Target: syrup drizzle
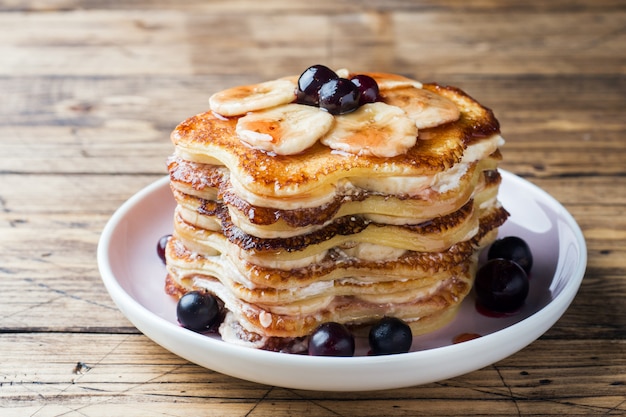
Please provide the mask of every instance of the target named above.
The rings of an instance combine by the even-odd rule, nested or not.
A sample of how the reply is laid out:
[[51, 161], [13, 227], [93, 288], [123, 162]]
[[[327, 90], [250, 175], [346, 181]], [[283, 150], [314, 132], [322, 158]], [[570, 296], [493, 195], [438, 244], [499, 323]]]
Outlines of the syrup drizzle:
[[455, 336], [452, 340], [453, 344], [456, 344], [464, 342], [482, 337], [480, 334], [474, 333], [462, 333]]

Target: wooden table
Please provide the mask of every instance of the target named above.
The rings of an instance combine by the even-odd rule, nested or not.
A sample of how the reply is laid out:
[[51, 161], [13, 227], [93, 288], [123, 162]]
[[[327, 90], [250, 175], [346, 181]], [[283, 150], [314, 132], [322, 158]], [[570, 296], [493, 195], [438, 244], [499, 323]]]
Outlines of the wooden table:
[[[232, 416], [347, 416], [414, 415], [435, 416], [626, 415], [626, 3], [616, 0], [434, 1], [372, 0], [361, 2], [331, 0], [255, 1], [106, 1], [53, 0], [47, 1], [0, 1], [0, 416], [80, 415], [85, 416], [201, 415]], [[577, 219], [588, 243], [588, 269], [579, 292], [566, 314], [544, 335], [519, 353], [476, 372], [423, 386], [368, 393], [309, 392], [260, 385], [219, 374], [182, 360], [138, 332], [116, 308], [100, 280], [95, 255], [100, 232], [116, 208], [134, 193], [166, 174], [165, 160], [172, 150], [168, 134], [180, 120], [206, 109], [209, 94], [224, 87], [294, 74], [313, 63], [363, 70], [389, 71], [460, 87], [496, 112], [507, 140], [502, 167], [533, 182], [559, 200]]]

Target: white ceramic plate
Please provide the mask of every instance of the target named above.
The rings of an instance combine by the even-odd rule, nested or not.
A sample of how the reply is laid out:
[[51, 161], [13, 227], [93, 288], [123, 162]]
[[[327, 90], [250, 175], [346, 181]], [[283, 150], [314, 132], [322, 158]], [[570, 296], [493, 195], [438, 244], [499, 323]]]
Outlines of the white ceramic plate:
[[[190, 361], [210, 369], [246, 380], [288, 388], [333, 391], [353, 391], [398, 388], [442, 380], [473, 371], [496, 362], [518, 351], [539, 337], [561, 317], [575, 296], [586, 269], [586, 245], [580, 228], [565, 208], [549, 195], [530, 183], [512, 174], [501, 170], [503, 178], [499, 198], [512, 215], [500, 231], [500, 236], [513, 235], [520, 236], [528, 242], [534, 255], [530, 294], [522, 310], [516, 315], [498, 318], [482, 315], [476, 310], [473, 295], [465, 300], [457, 317], [451, 324], [431, 334], [414, 338], [412, 352], [398, 355], [380, 356], [364, 356], [365, 348], [358, 349], [361, 355], [349, 358], [317, 357], [271, 352], [230, 345], [217, 338], [203, 335], [181, 328], [176, 321], [174, 300], [164, 293], [165, 268], [155, 252], [159, 237], [171, 233], [174, 204], [166, 177], [138, 192], [116, 211], [104, 229], [98, 246], [98, 262], [103, 281], [112, 298], [123, 313], [141, 332], [166, 349]], [[452, 340], [462, 333], [476, 333], [483, 337], [456, 344]]]

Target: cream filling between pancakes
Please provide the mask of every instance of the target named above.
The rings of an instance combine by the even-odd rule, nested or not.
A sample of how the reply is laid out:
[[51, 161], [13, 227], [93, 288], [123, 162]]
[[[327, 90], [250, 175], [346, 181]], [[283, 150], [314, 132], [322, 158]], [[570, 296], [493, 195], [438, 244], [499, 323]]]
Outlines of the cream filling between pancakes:
[[[275, 251], [267, 253], [262, 253], [243, 249], [236, 244], [231, 243], [220, 233], [199, 228], [184, 222], [180, 218], [175, 223], [176, 231], [183, 244], [194, 252], [216, 254], [221, 252], [237, 262], [249, 262], [262, 267], [289, 270], [319, 263], [326, 257], [329, 250], [339, 250], [347, 256], [370, 261], [383, 261], [400, 258], [407, 250], [430, 252], [437, 252], [448, 248], [455, 243], [470, 240], [478, 233], [480, 215], [499, 206], [496, 199], [485, 200], [485, 208], [473, 210], [472, 215], [455, 230], [449, 231], [447, 235], [440, 234], [417, 236], [410, 238], [410, 234], [403, 238], [396, 230], [380, 226], [374, 229], [349, 236], [339, 236], [316, 245], [310, 245], [300, 251]], [[377, 259], [368, 258], [374, 252], [385, 255]]]

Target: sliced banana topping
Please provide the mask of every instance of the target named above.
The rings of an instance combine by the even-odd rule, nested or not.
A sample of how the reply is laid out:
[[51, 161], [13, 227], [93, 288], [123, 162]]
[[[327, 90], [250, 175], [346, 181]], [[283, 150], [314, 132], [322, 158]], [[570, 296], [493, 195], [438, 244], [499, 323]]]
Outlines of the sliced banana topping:
[[[369, 103], [348, 114], [334, 116], [316, 107], [294, 103], [298, 80], [293, 76], [255, 84], [231, 88], [212, 95], [209, 100], [213, 112], [225, 117], [239, 116], [236, 131], [241, 140], [255, 148], [281, 155], [297, 154], [314, 145], [319, 138], [324, 145], [333, 149], [359, 155], [371, 155], [381, 157], [392, 157], [404, 153], [416, 143], [418, 130], [437, 126], [457, 120], [461, 114], [455, 103], [445, 97], [424, 89], [420, 82], [400, 75], [379, 73], [367, 73], [377, 82], [382, 102]], [[336, 74], [347, 78], [351, 73], [346, 69], [339, 69]]]
[[311, 146], [331, 129], [334, 123], [334, 118], [331, 114], [316, 107], [297, 104], [287, 104], [271, 108], [248, 114], [240, 118], [237, 123], [236, 132], [241, 140], [255, 148], [282, 155], [290, 155], [299, 153]]
[[380, 95], [383, 101], [390, 105], [402, 108], [406, 113], [415, 123], [418, 129], [421, 129], [433, 127], [457, 120], [460, 116], [460, 111], [454, 102], [442, 96], [421, 88], [409, 87], [381, 91]]
[[415, 124], [402, 109], [380, 102], [376, 102], [363, 105], [352, 113], [336, 116], [335, 127], [320, 141], [325, 145], [333, 149], [360, 155], [371, 155], [381, 157], [393, 157], [404, 153], [416, 143], [418, 130]]
[[232, 116], [243, 115], [249, 112], [261, 110], [293, 102], [295, 98], [296, 83], [290, 79], [279, 79], [256, 84], [235, 87], [221, 91], [212, 95], [209, 99], [210, 106], [213, 111], [223, 116]]

